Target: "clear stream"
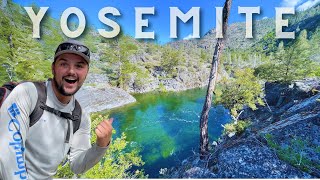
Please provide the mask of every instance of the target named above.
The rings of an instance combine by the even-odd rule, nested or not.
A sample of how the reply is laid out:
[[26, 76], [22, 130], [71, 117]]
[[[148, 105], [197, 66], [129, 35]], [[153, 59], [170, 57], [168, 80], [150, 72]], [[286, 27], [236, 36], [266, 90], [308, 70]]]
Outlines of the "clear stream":
[[[117, 132], [116, 136], [119, 136], [124, 131], [127, 137], [127, 141], [131, 141], [131, 144], [141, 147], [141, 152], [142, 158], [145, 163], [143, 167], [146, 173], [149, 174], [149, 178], [155, 178], [159, 177], [159, 170], [162, 168], [168, 168], [179, 165], [183, 160], [193, 155], [193, 151], [198, 152], [200, 132], [199, 127], [199, 119], [204, 102], [206, 89], [194, 89], [181, 92], [157, 93], [147, 93], [134, 95], [138, 102], [111, 111], [109, 117], [113, 117], [114, 121], [113, 125]], [[210, 109], [209, 120], [209, 139], [211, 143], [221, 135], [223, 129], [221, 125], [229, 122], [231, 118], [226, 109], [221, 106], [217, 106]]]

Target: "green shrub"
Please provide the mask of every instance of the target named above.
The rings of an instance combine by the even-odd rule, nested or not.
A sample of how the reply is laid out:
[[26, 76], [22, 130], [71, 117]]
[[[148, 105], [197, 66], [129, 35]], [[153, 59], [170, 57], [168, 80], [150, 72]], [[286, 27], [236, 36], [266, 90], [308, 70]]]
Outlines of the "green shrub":
[[306, 155], [306, 151], [310, 151], [311, 150], [317, 152], [319, 152], [319, 147], [314, 147], [310, 144], [308, 140], [302, 139], [298, 137], [293, 137], [290, 141], [290, 143], [286, 146], [281, 146], [274, 141], [274, 137], [270, 134], [266, 134], [265, 137], [267, 141], [267, 143], [271, 148], [275, 149], [276, 153], [277, 153], [279, 158], [300, 169], [307, 172], [310, 172], [310, 167], [312, 167], [316, 168], [320, 171], [320, 164], [313, 161], [308, 157]]
[[167, 90], [163, 83], [160, 82], [158, 88], [157, 88], [159, 92], [167, 92]]
[[237, 121], [237, 123], [231, 122], [233, 123], [229, 123], [223, 126], [226, 128], [224, 128], [224, 132], [227, 134], [232, 133], [236, 133], [238, 135], [242, 134], [250, 124], [250, 122], [246, 120], [247, 121], [239, 120], [241, 121]]
[[[101, 178], [105, 179], [114, 178], [120, 179], [127, 178], [146, 178], [148, 177], [143, 170], [138, 170], [131, 172], [131, 167], [138, 167], [144, 165], [141, 156], [139, 155], [140, 149], [137, 147], [131, 147], [126, 139], [126, 134], [122, 133], [121, 137], [115, 139], [111, 143], [107, 151], [102, 160], [98, 163], [92, 168], [85, 173], [81, 175], [77, 175], [78, 177], [85, 178]], [[57, 178], [71, 178], [75, 176], [70, 169], [69, 164], [62, 167], [60, 164], [57, 173], [55, 176]], [[92, 134], [91, 142], [96, 142], [95, 127], [103, 120], [108, 118], [105, 116], [94, 114], [96, 115], [92, 115], [92, 124], [91, 133]], [[115, 133], [115, 131], [112, 132]]]
[[226, 108], [230, 109], [232, 116], [237, 117], [238, 115], [238, 111], [243, 110], [244, 106], [248, 106], [253, 110], [257, 109], [256, 104], [263, 105], [262, 96], [262, 87], [259, 82], [257, 78], [253, 74], [253, 69], [247, 68], [243, 70], [237, 68], [234, 73], [234, 78], [226, 79], [225, 77], [220, 83], [220, 89], [215, 92], [215, 97], [214, 104], [223, 104]]

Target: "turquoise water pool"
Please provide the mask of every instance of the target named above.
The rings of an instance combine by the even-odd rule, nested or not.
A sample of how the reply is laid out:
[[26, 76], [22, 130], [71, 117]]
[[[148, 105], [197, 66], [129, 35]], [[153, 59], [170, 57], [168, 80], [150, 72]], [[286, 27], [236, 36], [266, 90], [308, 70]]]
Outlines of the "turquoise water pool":
[[[114, 127], [117, 132], [116, 137], [124, 131], [127, 136], [128, 141], [142, 149], [141, 154], [145, 164], [143, 167], [150, 178], [155, 178], [159, 176], [159, 170], [162, 168], [168, 168], [179, 165], [186, 157], [193, 155], [193, 151], [198, 152], [199, 146], [199, 119], [205, 97], [205, 89], [194, 89], [181, 92], [159, 93], [148, 93], [135, 95], [137, 102], [133, 104], [110, 111], [110, 117], [114, 117]], [[223, 129], [221, 125], [229, 122], [231, 118], [226, 109], [221, 106], [211, 108], [209, 116], [209, 138], [211, 143], [221, 135]]]

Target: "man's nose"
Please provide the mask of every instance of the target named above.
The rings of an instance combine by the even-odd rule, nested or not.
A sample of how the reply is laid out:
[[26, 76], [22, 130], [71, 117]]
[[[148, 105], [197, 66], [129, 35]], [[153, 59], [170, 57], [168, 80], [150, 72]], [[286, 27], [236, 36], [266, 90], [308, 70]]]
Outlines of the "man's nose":
[[68, 74], [75, 74], [75, 66], [70, 66], [69, 69]]

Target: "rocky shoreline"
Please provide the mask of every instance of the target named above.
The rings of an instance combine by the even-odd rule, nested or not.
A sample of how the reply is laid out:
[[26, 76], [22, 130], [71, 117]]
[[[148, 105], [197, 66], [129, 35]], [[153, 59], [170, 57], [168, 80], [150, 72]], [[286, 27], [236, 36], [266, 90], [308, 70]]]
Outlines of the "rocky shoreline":
[[85, 110], [87, 113], [91, 113], [96, 112], [107, 110], [114, 108], [120, 107], [125, 105], [128, 104], [136, 102], [136, 99], [132, 96], [123, 90], [119, 88], [111, 87], [99, 87], [85, 86], [78, 91], [80, 92], [77, 92], [76, 97], [80, 104]]
[[275, 83], [267, 83], [265, 87], [266, 99], [269, 106], [260, 107], [255, 111], [246, 108], [239, 119], [244, 120], [250, 120], [251, 124], [244, 133], [231, 137], [223, 135], [218, 142], [214, 142], [211, 146], [211, 155], [208, 161], [202, 161], [196, 156], [191, 157], [183, 161], [180, 167], [162, 170], [162, 176], [165, 178], [320, 178], [320, 172], [320, 93], [320, 79], [309, 79], [311, 80], [297, 81], [290, 85], [286, 85]]
[[113, 87], [109, 85], [106, 76], [102, 75], [93, 74], [89, 74], [87, 78], [83, 87], [77, 92], [75, 96], [81, 105], [87, 113], [92, 113], [119, 107], [132, 103], [136, 102], [135, 98], [127, 92], [119, 88]]

